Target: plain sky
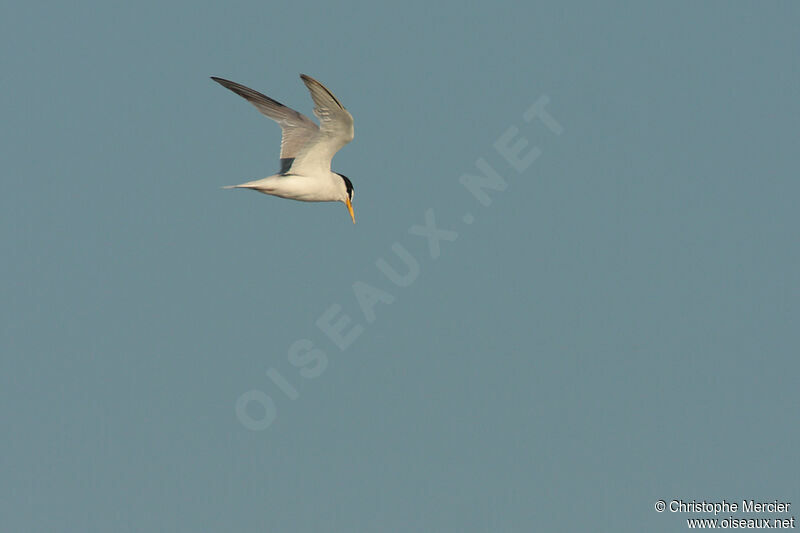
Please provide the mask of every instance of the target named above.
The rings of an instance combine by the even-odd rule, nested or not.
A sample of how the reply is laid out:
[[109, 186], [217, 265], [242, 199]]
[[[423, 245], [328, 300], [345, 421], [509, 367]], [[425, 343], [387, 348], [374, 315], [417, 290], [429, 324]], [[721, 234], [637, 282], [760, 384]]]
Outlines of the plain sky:
[[[312, 2], [4, 2], [0, 7], [1, 304], [0, 309], [0, 532], [387, 531], [483, 532], [562, 531], [683, 531], [687, 514], [654, 511], [657, 499], [792, 501], [791, 515], [800, 514], [799, 331], [800, 9], [795, 2], [430, 3]], [[221, 76], [250, 86], [310, 115], [312, 104], [297, 74], [307, 73], [324, 82], [355, 116], [355, 140], [335, 158], [333, 167], [355, 183], [355, 227], [342, 204], [303, 204], [219, 187], [266, 176], [278, 169], [279, 127], [208, 77]], [[507, 183], [504, 191], [485, 189], [491, 204], [485, 206], [461, 182], [482, 159]], [[522, 115], [543, 96], [560, 132]], [[530, 164], [519, 173], [493, 145], [518, 145]], [[361, 334], [341, 350], [324, 324], [350, 319], [337, 327]], [[403, 256], [419, 268], [396, 285], [375, 263], [404, 270]], [[249, 430], [235, 406], [244, 393], [246, 416], [268, 428]], [[436, 241], [423, 236], [427, 211], [435, 217]]]

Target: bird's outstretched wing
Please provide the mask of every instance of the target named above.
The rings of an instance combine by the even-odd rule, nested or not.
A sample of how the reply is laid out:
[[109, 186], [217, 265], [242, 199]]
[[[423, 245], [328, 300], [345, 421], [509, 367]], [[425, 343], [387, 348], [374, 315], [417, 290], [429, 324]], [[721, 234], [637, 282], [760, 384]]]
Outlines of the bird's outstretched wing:
[[277, 122], [282, 130], [282, 135], [280, 156], [283, 166], [288, 166], [284, 160], [297, 157], [307, 143], [318, 136], [319, 128], [311, 119], [265, 95], [240, 84], [224, 79], [212, 76], [211, 79], [244, 98], [258, 109], [261, 113]]
[[314, 113], [320, 120], [319, 130], [315, 135], [300, 151], [296, 156], [291, 169], [292, 173], [311, 175], [330, 171], [331, 160], [337, 151], [352, 140], [354, 136], [353, 119], [351, 115], [331, 92], [319, 82], [309, 76], [301, 74], [301, 78], [309, 90], [315, 105]]

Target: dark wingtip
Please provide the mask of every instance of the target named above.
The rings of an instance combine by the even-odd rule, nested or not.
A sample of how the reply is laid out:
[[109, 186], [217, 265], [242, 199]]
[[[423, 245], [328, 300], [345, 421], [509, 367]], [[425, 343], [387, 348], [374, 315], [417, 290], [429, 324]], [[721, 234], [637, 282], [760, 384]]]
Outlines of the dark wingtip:
[[232, 86], [237, 85], [236, 83], [226, 79], [214, 76], [211, 76], [210, 79], [211, 79], [217, 83], [227, 88], [231, 89]]
[[300, 74], [301, 79], [306, 83], [310, 82], [318, 86], [327, 93], [334, 102], [342, 109], [346, 109], [337, 98], [333, 95], [329, 89], [320, 82], [310, 76], [304, 74]]

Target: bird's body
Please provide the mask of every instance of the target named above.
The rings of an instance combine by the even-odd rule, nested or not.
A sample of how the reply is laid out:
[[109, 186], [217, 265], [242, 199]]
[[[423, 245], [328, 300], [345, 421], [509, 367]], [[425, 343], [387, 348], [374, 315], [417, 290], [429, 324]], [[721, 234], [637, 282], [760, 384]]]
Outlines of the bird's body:
[[266, 194], [294, 200], [309, 202], [320, 202], [337, 201], [345, 203], [355, 224], [352, 207], [353, 185], [347, 177], [331, 171], [331, 160], [338, 150], [353, 139], [353, 118], [328, 89], [312, 78], [301, 74], [301, 78], [308, 88], [315, 104], [314, 113], [320, 120], [319, 126], [305, 116], [264, 95], [237, 83], [214, 77], [213, 80], [243, 97], [256, 107], [261, 113], [278, 122], [282, 129], [281, 151], [280, 155], [281, 167], [280, 172], [262, 179], [226, 187], [251, 189]]
[[326, 175], [315, 175], [309, 176], [294, 174], [277, 174], [258, 180], [237, 185], [223, 187], [226, 188], [247, 188], [270, 195], [299, 201], [312, 202], [344, 201], [341, 190], [342, 177], [338, 174], [329, 171]]

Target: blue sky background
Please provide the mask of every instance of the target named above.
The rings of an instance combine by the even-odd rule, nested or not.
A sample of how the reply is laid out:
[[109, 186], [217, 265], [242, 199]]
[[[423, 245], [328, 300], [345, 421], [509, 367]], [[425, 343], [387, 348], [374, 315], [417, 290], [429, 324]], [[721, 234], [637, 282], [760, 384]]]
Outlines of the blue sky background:
[[[7, 2], [0, 6], [2, 129], [0, 365], [0, 522], [2, 531], [677, 531], [687, 516], [653, 511], [657, 500], [782, 500], [799, 507], [798, 344], [800, 266], [798, 162], [800, 11], [796, 3], [684, 2], [645, 6], [637, 2], [439, 4], [184, 2]], [[279, 128], [208, 76], [238, 80], [310, 115], [311, 101], [297, 75], [303, 71], [325, 82], [355, 117], [356, 140], [335, 157], [334, 168], [355, 182], [355, 227], [341, 204], [303, 204], [218, 187], [266, 176], [277, 168]], [[248, 431], [236, 416], [235, 400], [251, 389], [267, 394], [275, 404], [275, 421], [264, 431]], [[509, 182], [483, 207], [458, 181], [482, 156]], [[492, 146], [511, 125], [542, 153], [529, 169], [517, 174]], [[333, 304], [365, 331], [343, 352], [314, 323]], [[380, 257], [401, 268], [390, 247], [400, 243], [419, 263], [419, 275], [409, 287], [395, 287], [374, 265]], [[297, 339], [308, 339], [327, 356], [328, 367], [315, 379], [305, 378], [286, 356]], [[459, 233], [433, 260], [425, 239], [408, 232], [431, 207], [439, 226]], [[376, 303], [374, 323], [367, 323], [351, 288], [359, 280], [392, 295], [392, 304]], [[521, 114], [543, 94], [564, 132], [559, 136]], [[274, 368], [298, 393], [292, 401], [266, 374]]]

